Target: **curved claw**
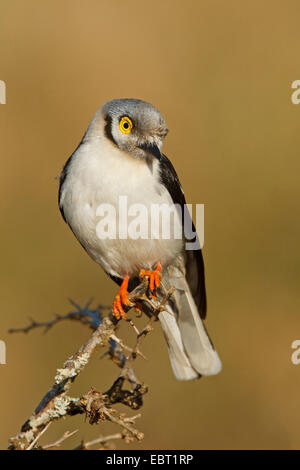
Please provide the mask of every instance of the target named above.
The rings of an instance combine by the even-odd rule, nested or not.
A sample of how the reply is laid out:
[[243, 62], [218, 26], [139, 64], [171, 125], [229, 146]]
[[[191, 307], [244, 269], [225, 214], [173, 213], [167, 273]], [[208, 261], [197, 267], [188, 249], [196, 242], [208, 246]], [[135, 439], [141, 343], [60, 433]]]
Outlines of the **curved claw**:
[[154, 292], [154, 297], [156, 294], [156, 290], [160, 285], [160, 281], [162, 276], [161, 274], [162, 268], [160, 263], [158, 263], [158, 264], [155, 271], [148, 270], [142, 269], [140, 271], [140, 278], [142, 279], [145, 277], [149, 277], [149, 288], [151, 292]]
[[114, 302], [113, 300], [112, 312], [115, 318], [119, 320], [121, 318], [125, 320], [127, 319], [127, 315], [125, 311], [124, 310], [123, 306], [133, 306], [133, 305], [129, 300], [127, 296], [128, 296], [128, 292], [127, 287], [128, 289], [129, 276], [125, 276], [125, 277], [121, 285], [118, 293], [115, 297]]

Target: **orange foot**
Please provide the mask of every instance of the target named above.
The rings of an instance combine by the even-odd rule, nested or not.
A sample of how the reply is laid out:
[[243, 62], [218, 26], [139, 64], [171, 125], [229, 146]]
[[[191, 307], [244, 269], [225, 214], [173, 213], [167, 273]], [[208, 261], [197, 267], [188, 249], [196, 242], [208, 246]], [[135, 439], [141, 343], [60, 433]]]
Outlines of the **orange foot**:
[[145, 277], [149, 277], [149, 287], [150, 291], [154, 293], [154, 297], [156, 294], [156, 288], [158, 288], [160, 284], [162, 267], [160, 263], [158, 263], [158, 264], [155, 271], [148, 270], [142, 269], [140, 271], [140, 278], [142, 279]]
[[115, 318], [119, 320], [121, 317], [125, 320], [127, 319], [127, 315], [123, 308], [123, 306], [131, 306], [133, 305], [129, 300], [127, 296], [128, 292], [127, 287], [128, 289], [129, 276], [125, 276], [125, 277], [121, 285], [118, 293], [115, 297], [114, 301], [113, 302], [112, 311]]

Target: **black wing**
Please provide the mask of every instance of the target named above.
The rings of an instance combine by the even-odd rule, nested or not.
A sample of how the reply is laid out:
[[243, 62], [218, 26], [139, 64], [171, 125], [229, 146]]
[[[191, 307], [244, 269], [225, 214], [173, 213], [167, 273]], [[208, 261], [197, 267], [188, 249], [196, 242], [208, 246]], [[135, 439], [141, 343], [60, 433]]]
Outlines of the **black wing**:
[[86, 131], [80, 142], [74, 151], [68, 159], [64, 165], [61, 173], [59, 179], [59, 180], [58, 203], [61, 214], [65, 222], [67, 223], [63, 210], [63, 208], [61, 204], [61, 197], [63, 185], [67, 177], [69, 168], [72, 160], [75, 154], [80, 147], [84, 142], [85, 137], [86, 135]]
[[[206, 315], [207, 306], [206, 297], [204, 265], [201, 249], [195, 250], [185, 250], [185, 256], [186, 278], [201, 318], [204, 319]], [[182, 210], [182, 216], [184, 213], [185, 197], [176, 172], [170, 160], [162, 153], [159, 159], [160, 167], [160, 178], [161, 182], [166, 188], [170, 194], [174, 203], [175, 204], [179, 204]], [[192, 222], [192, 229], [195, 234], [195, 226]], [[192, 240], [188, 240], [190, 242], [194, 242]]]
[[68, 159], [65, 164], [59, 178], [59, 184], [58, 199], [58, 203], [61, 214], [65, 222], [67, 222], [64, 213], [63, 208], [61, 204], [61, 200], [62, 188], [67, 176], [69, 166], [73, 157], [74, 153], [68, 158]]

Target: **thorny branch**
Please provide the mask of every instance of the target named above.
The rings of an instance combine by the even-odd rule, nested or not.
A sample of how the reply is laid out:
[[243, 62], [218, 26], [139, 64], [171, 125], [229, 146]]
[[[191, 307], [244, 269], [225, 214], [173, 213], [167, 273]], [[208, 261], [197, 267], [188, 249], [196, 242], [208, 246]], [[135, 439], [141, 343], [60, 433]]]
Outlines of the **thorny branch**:
[[44, 333], [46, 333], [56, 324], [64, 320], [74, 320], [79, 322], [85, 325], [89, 325], [91, 329], [95, 330], [99, 326], [100, 320], [102, 316], [102, 312], [109, 309], [109, 307], [100, 304], [97, 309], [93, 310], [89, 308], [93, 300], [89, 300], [84, 307], [81, 307], [76, 303], [73, 300], [69, 299], [71, 304], [78, 310], [62, 315], [56, 314], [54, 318], [47, 322], [38, 322], [31, 318], [30, 319], [30, 324], [25, 327], [19, 328], [12, 328], [7, 331], [10, 333], [16, 333], [18, 332], [27, 333], [35, 328], [44, 328]]
[[[64, 315], [56, 315], [52, 321], [39, 323], [33, 320], [27, 327], [16, 329], [11, 329], [10, 332], [22, 332], [26, 333], [35, 328], [42, 327], [47, 331], [58, 322], [69, 319], [78, 321], [90, 327], [94, 331], [89, 339], [56, 372], [53, 385], [41, 400], [34, 412], [23, 425], [19, 433], [10, 439], [9, 449], [16, 450], [46, 449], [60, 446], [62, 442], [75, 433], [66, 432], [62, 437], [52, 444], [42, 446], [38, 444], [39, 439], [46, 431], [51, 423], [63, 417], [84, 414], [89, 420], [89, 424], [98, 424], [107, 421], [112, 422], [121, 427], [121, 431], [113, 435], [98, 438], [86, 443], [82, 441], [76, 449], [87, 449], [93, 445], [100, 444], [105, 448], [111, 439], [122, 439], [128, 443], [134, 440], [141, 441], [145, 435], [135, 428], [135, 421], [140, 415], [128, 417], [111, 406], [120, 403], [134, 410], [139, 409], [143, 403], [143, 396], [148, 390], [147, 386], [138, 380], [133, 369], [133, 362], [138, 356], [145, 357], [140, 350], [140, 346], [143, 339], [152, 329], [152, 324], [162, 310], [166, 309], [165, 305], [174, 291], [173, 287], [167, 290], [161, 283], [160, 293], [155, 299], [148, 294], [148, 282], [146, 278], [127, 296], [132, 304], [142, 302], [152, 312], [144, 329], [139, 331], [132, 320], [126, 320], [136, 333], [136, 345], [132, 348], [126, 346], [121, 339], [116, 336], [116, 329], [118, 322], [110, 311], [105, 317], [102, 312], [106, 308], [101, 305], [95, 310], [90, 309], [90, 302], [82, 307], [71, 301], [77, 310]], [[81, 397], [73, 397], [69, 395], [71, 385], [88, 363], [93, 353], [99, 348], [108, 346], [107, 354], [121, 369], [120, 375], [105, 393], [92, 388]], [[126, 380], [130, 385], [130, 389], [123, 389]]]

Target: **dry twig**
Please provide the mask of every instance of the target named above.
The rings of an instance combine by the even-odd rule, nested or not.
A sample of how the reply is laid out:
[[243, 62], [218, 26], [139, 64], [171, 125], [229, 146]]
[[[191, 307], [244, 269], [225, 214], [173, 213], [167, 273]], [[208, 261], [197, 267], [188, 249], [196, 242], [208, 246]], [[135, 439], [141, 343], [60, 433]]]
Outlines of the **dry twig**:
[[[103, 306], [99, 306], [96, 310], [89, 310], [90, 302], [82, 308], [73, 302], [77, 310], [62, 316], [57, 315], [53, 321], [37, 323], [33, 320], [26, 328], [11, 329], [10, 332], [22, 332], [26, 333], [36, 327], [44, 327], [46, 332], [59, 321], [69, 319], [79, 321], [90, 326], [95, 331], [83, 346], [64, 363], [62, 368], [58, 369], [52, 386], [42, 399], [34, 412], [22, 427], [20, 432], [14, 437], [10, 439], [10, 449], [45, 449], [59, 445], [74, 433], [66, 433], [54, 443], [39, 447], [37, 445], [38, 440], [47, 429], [50, 423], [63, 417], [84, 414], [88, 417], [91, 424], [109, 421], [114, 423], [121, 427], [122, 431], [111, 436], [101, 437], [87, 443], [82, 442], [77, 448], [86, 449], [97, 443], [105, 443], [113, 439], [124, 439], [127, 443], [135, 439], [139, 441], [145, 436], [135, 428], [135, 420], [139, 415], [128, 417], [117, 412], [111, 405], [120, 403], [133, 409], [139, 409], [143, 403], [143, 396], [148, 390], [144, 384], [138, 380], [133, 369], [133, 362], [137, 356], [144, 357], [140, 350], [141, 340], [153, 329], [152, 325], [157, 316], [165, 307], [167, 301], [174, 291], [173, 287], [168, 291], [162, 286], [162, 300], [151, 298], [148, 294], [148, 282], [145, 278], [128, 296], [129, 300], [134, 304], [141, 301], [151, 308], [152, 314], [146, 326], [141, 332], [137, 329], [132, 320], [127, 320], [133, 328], [137, 336], [136, 344], [133, 349], [124, 345], [123, 341], [116, 336], [115, 332], [118, 322], [110, 312], [107, 316], [103, 316]], [[110, 388], [103, 393], [92, 388], [83, 396], [76, 398], [69, 396], [69, 391], [73, 382], [88, 363], [93, 353], [100, 347], [109, 346], [108, 355], [121, 369], [121, 373]], [[131, 384], [132, 390], [127, 390], [123, 388], [126, 380]], [[130, 352], [127, 356], [125, 351]]]
[[42, 448], [44, 450], [55, 447], [60, 447], [60, 446], [64, 441], [78, 432], [78, 429], [72, 432], [66, 431], [61, 438], [54, 442], [49, 444], [44, 445]]

